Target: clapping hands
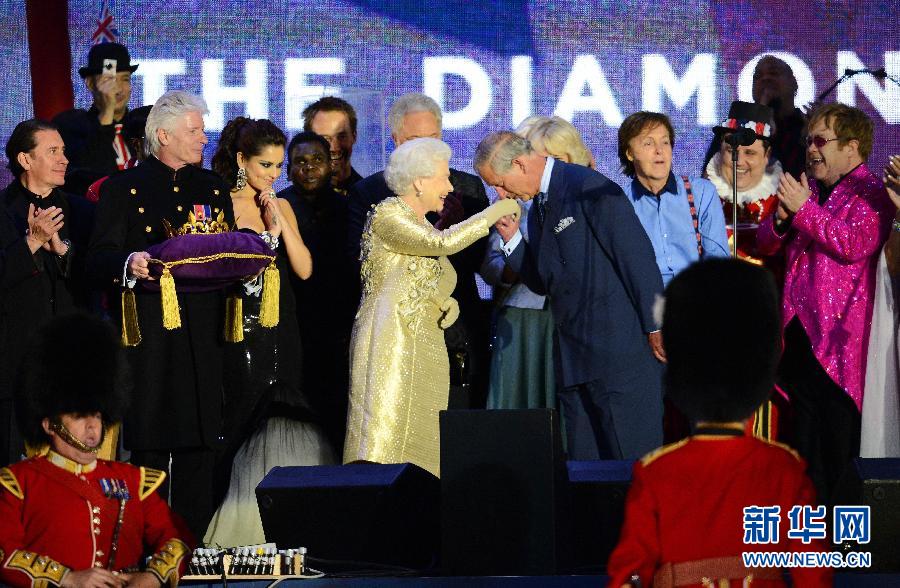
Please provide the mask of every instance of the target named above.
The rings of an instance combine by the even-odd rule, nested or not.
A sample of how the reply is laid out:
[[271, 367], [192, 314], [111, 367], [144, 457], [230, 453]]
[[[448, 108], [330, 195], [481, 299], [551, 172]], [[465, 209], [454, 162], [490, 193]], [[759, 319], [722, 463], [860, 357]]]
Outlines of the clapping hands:
[[795, 180], [790, 174], [784, 173], [781, 177], [776, 195], [779, 201], [779, 206], [776, 214], [778, 218], [783, 220], [789, 216], [796, 213], [810, 197], [811, 193], [805, 172], [801, 174], [799, 181]]
[[900, 208], [900, 155], [895, 155], [890, 158], [884, 170], [883, 181], [889, 196], [896, 207]]
[[[26, 241], [32, 253], [43, 247], [48, 250], [63, 248], [62, 254], [65, 253], [66, 247], [59, 238], [58, 232], [64, 225], [64, 216], [61, 208], [55, 207], [49, 207], [45, 209], [37, 208], [33, 204], [29, 204], [27, 217], [28, 229]], [[55, 239], [55, 245], [50, 242]]]

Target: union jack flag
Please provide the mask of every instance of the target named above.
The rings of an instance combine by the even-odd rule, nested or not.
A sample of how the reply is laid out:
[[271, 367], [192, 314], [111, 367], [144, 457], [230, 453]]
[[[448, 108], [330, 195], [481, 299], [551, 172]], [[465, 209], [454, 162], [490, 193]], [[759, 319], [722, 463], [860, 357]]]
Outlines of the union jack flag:
[[92, 33], [92, 45], [110, 42], [119, 42], [119, 32], [115, 25], [113, 15], [110, 10], [108, 0], [100, 0], [100, 7], [96, 30]]

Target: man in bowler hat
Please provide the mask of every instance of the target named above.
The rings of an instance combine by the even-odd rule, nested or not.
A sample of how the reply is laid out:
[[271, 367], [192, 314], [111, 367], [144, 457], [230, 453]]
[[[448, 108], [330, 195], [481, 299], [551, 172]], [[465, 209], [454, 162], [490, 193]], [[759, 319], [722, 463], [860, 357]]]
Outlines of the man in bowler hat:
[[91, 184], [98, 179], [128, 167], [134, 156], [122, 133], [124, 120], [131, 96], [131, 76], [138, 66], [131, 64], [128, 49], [123, 45], [116, 43], [104, 43], [93, 46], [89, 52], [87, 65], [78, 70], [93, 98], [93, 103], [88, 110], [75, 109], [61, 113], [54, 118], [66, 145], [66, 154], [70, 162], [66, 180], [66, 191], [83, 196]]

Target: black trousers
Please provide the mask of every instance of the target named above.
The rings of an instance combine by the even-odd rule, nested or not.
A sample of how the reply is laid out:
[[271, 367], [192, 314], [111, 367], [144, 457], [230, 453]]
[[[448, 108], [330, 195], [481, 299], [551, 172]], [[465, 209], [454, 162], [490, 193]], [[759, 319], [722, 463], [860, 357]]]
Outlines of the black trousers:
[[785, 329], [785, 348], [778, 370], [778, 383], [789, 395], [794, 416], [791, 431], [791, 444], [808, 463], [808, 474], [814, 483], [820, 504], [829, 504], [832, 493], [839, 479], [848, 468], [854, 458], [859, 456], [861, 424], [861, 416], [855, 404], [848, 394], [830, 378], [813, 353], [811, 343], [800, 321], [795, 316]]
[[217, 488], [218, 470], [221, 456], [219, 451], [206, 448], [166, 451], [132, 451], [131, 456], [131, 464], [162, 470], [168, 474], [163, 484], [157, 491], [162, 498], [168, 501], [173, 510], [184, 519], [197, 542], [201, 543], [222, 494], [221, 489]]

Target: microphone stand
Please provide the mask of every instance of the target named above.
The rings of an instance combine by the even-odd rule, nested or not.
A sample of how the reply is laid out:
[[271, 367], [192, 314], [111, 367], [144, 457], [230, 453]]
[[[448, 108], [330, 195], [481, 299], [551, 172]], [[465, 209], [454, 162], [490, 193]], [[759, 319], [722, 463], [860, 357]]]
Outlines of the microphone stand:
[[737, 178], [738, 150], [740, 146], [734, 145], [731, 150], [732, 168], [732, 214], [733, 232], [732, 255], [736, 260], [738, 257], [737, 253], [738, 231], [738, 201]]
[[832, 93], [839, 84], [856, 74], [856, 72], [852, 72], [852, 73], [848, 70], [841, 76], [830, 86], [824, 91], [819, 95], [816, 101], [821, 102]]
[[881, 68], [877, 70], [858, 70], [846, 69], [844, 74], [840, 77], [830, 86], [817, 97], [817, 102], [822, 102], [827, 96], [831, 94], [838, 85], [849, 78], [859, 74], [870, 74], [878, 80], [883, 80], [887, 79], [900, 86], [900, 80], [899, 80], [893, 76], [887, 74], [884, 68]]

